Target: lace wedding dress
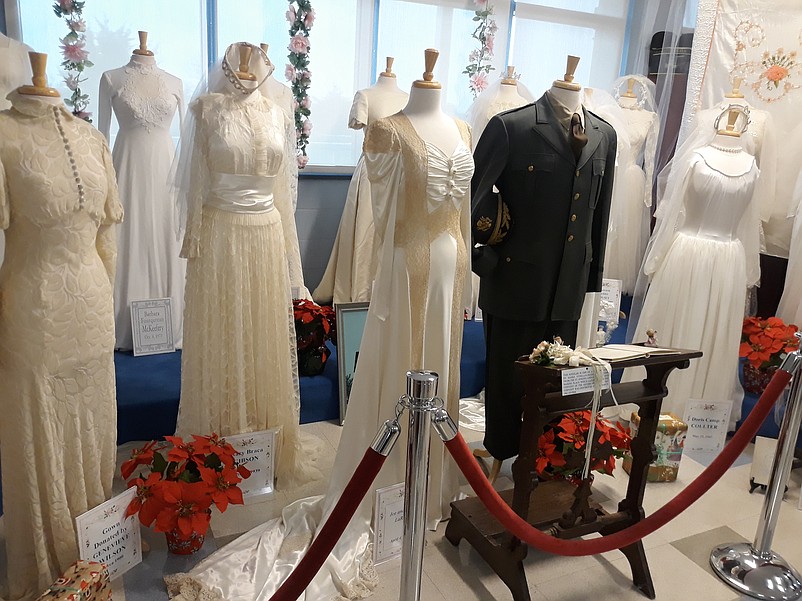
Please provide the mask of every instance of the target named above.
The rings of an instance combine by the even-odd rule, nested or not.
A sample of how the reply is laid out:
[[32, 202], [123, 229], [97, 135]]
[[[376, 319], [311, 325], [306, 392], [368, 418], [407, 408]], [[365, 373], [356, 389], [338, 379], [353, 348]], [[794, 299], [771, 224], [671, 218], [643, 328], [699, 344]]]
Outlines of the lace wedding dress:
[[116, 456], [116, 421], [112, 287], [116, 248], [114, 238], [116, 226], [122, 219], [110, 153], [103, 137], [89, 124], [72, 116], [60, 98], [48, 99], [11, 93], [12, 110], [0, 112], [0, 229], [7, 229], [7, 254], [0, 275], [0, 449], [7, 564], [11, 599], [37, 598], [78, 556], [74, 518], [106, 500], [110, 496]]
[[179, 435], [218, 433], [224, 435], [281, 427], [282, 442], [276, 470], [284, 485], [311, 477], [299, 438], [299, 394], [291, 286], [303, 285], [299, 247], [292, 208], [295, 191], [295, 158], [293, 127], [280, 108], [259, 93], [244, 93], [230, 85], [221, 92], [200, 96], [190, 107], [194, 128], [189, 172], [188, 211], [182, 254], [188, 258], [185, 303], [185, 342], [182, 357], [182, 384], [177, 429]]
[[[656, 216], [658, 223], [643, 264], [643, 274], [651, 280], [639, 315], [630, 329], [636, 340], [644, 340], [646, 329], [655, 329], [660, 346], [702, 350], [704, 357], [691, 361], [689, 369], [675, 371], [668, 380], [668, 395], [663, 401], [662, 410], [683, 417], [687, 400], [734, 401], [729, 426], [732, 430], [740, 417], [743, 390], [738, 380], [738, 355], [747, 288], [759, 280], [759, 208], [755, 200], [759, 170], [750, 154], [743, 173], [725, 173], [716, 167], [716, 149], [708, 146], [691, 153], [688, 162], [674, 166], [675, 190], [667, 195]], [[624, 380], [641, 379], [642, 368], [626, 369]]]
[[175, 214], [168, 183], [169, 172], [175, 150], [170, 130], [176, 112], [183, 118], [183, 86], [182, 81], [158, 68], [153, 57], [134, 56], [125, 67], [105, 72], [101, 78], [99, 99], [98, 128], [108, 138], [113, 110], [120, 125], [112, 153], [120, 197], [127, 218], [118, 231], [118, 270], [114, 289], [116, 348], [131, 350], [133, 346], [130, 301], [166, 298], [171, 299], [173, 337], [177, 348], [182, 346], [183, 296], [186, 262], [179, 257], [179, 246], [176, 239]]
[[[459, 121], [463, 142], [449, 154], [421, 139], [406, 116], [401, 113], [371, 124], [366, 135], [364, 155], [371, 188], [376, 227], [379, 237], [379, 268], [361, 347], [360, 362], [349, 402], [348, 413], [326, 496], [299, 500], [284, 509], [282, 517], [251, 530], [197, 565], [191, 572], [166, 578], [170, 595], [178, 601], [268, 599], [298, 563], [335, 504], [382, 422], [395, 416], [396, 402], [405, 389], [405, 370], [427, 367], [440, 375], [439, 393], [451, 415], [457, 415], [459, 399], [459, 362], [463, 321], [462, 308], [469, 297], [470, 185], [473, 168], [468, 127]], [[320, 572], [316, 575], [302, 598], [308, 601], [363, 598], [375, 587], [376, 577], [372, 564], [372, 537], [371, 518], [374, 496], [368, 493]], [[427, 527], [433, 528], [450, 513], [449, 503], [458, 496], [458, 468], [446, 455], [444, 447], [438, 441], [432, 445], [428, 503]], [[374, 490], [404, 481], [405, 431], [373, 485]]]

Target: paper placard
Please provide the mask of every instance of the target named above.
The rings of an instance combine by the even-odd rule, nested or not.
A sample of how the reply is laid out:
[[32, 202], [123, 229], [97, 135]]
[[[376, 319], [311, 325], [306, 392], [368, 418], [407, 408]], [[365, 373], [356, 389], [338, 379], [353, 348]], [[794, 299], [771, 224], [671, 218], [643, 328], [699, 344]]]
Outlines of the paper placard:
[[121, 494], [76, 517], [76, 527], [79, 543], [80, 559], [105, 563], [108, 567], [110, 579], [118, 578], [142, 561], [140, 523], [136, 515], [125, 518], [125, 511], [136, 495], [136, 487], [131, 487]]
[[602, 285], [599, 314], [600, 321], [615, 323], [619, 322], [620, 309], [621, 303], [621, 294], [622, 280], [603, 278]]
[[732, 401], [710, 401], [689, 399], [687, 405], [683, 421], [688, 425], [688, 430], [685, 445], [685, 450], [690, 453], [705, 453], [718, 454], [724, 446], [728, 429], [730, 415], [732, 408]]
[[[594, 367], [586, 366], [561, 370], [562, 386], [562, 395], [564, 396], [594, 391]], [[602, 389], [609, 389], [611, 385], [609, 371], [602, 369]]]
[[403, 482], [395, 485], [376, 490], [375, 510], [374, 547], [374, 565], [391, 559], [401, 554], [403, 537], [404, 503], [404, 494], [405, 486]]
[[274, 492], [274, 478], [276, 437], [278, 428], [231, 436], [227, 436], [226, 440], [240, 453], [234, 457], [237, 465], [245, 465], [251, 472], [251, 476], [241, 482], [239, 486], [245, 499], [257, 496], [270, 494]]
[[170, 298], [132, 301], [130, 305], [133, 340], [133, 352], [135, 356], [174, 352], [175, 348], [172, 327], [172, 307]]

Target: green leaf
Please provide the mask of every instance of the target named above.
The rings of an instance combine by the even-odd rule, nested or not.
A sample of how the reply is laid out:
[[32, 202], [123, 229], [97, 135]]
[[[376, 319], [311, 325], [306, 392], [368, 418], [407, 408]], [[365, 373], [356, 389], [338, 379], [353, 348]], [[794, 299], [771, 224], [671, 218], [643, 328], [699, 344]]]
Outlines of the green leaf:
[[155, 472], [164, 473], [168, 465], [168, 463], [164, 457], [160, 452], [154, 452], [154, 457], [152, 463], [154, 473]]

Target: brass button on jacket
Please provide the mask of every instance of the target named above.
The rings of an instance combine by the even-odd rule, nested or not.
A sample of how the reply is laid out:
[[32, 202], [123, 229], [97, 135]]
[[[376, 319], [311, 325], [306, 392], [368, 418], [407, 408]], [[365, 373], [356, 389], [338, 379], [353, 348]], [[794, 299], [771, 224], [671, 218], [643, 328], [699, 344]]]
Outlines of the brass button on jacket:
[[573, 199], [575, 200], [579, 200], [580, 196], [580, 193], [575, 193]]
[[573, 241], [574, 237], [573, 234], [570, 234], [567, 239], [569, 243], [570, 242]]
[[528, 167], [528, 171], [530, 172], [534, 171], [534, 167], [533, 165], [529, 165]]

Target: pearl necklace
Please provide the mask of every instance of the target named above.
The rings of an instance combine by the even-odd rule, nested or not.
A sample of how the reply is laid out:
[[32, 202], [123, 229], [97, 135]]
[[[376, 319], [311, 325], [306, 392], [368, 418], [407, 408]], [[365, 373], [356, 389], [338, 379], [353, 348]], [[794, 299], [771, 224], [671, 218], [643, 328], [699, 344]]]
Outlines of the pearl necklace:
[[711, 147], [722, 152], [733, 154], [737, 154], [742, 152], [742, 148], [730, 148], [719, 146], [711, 143]]

